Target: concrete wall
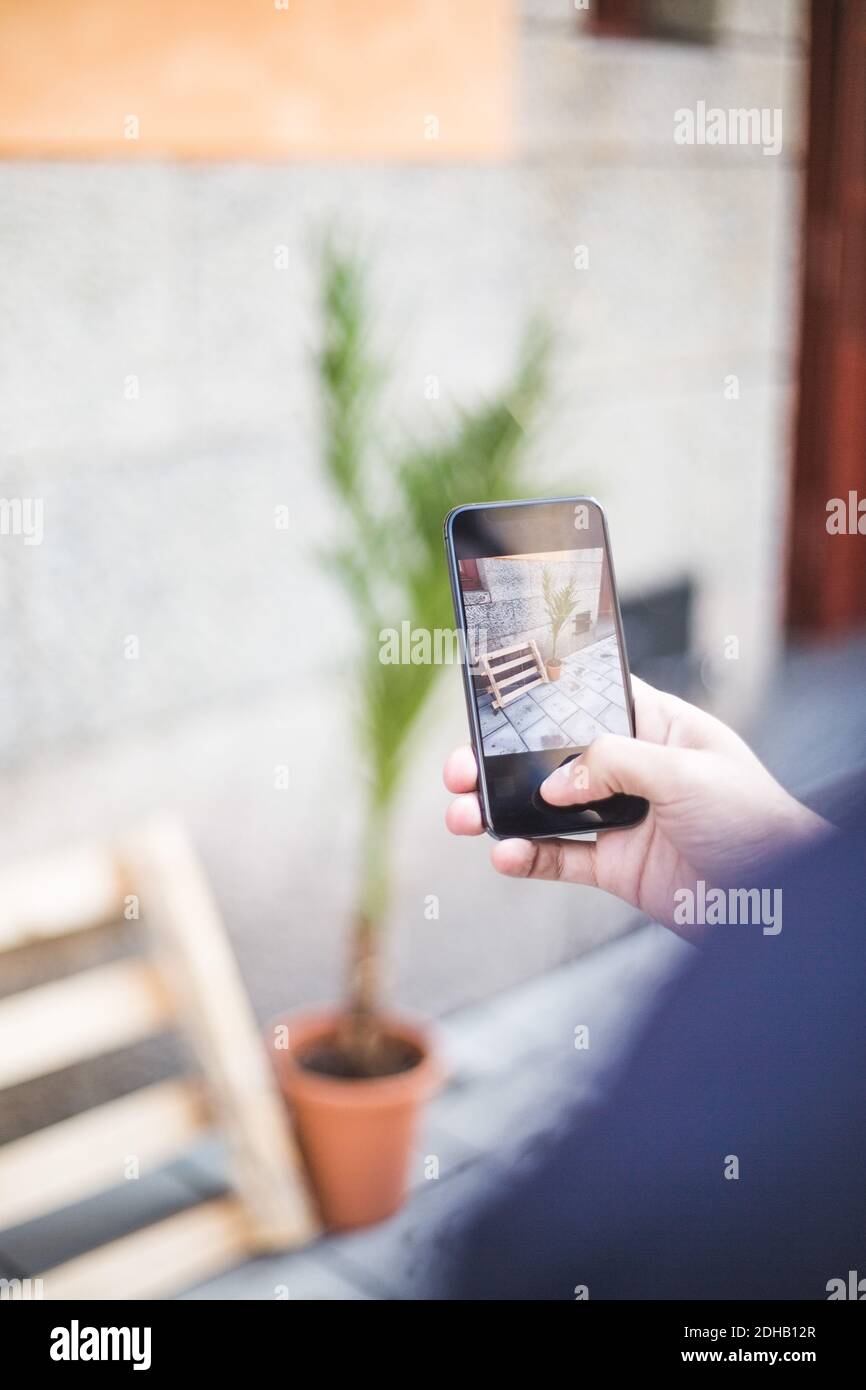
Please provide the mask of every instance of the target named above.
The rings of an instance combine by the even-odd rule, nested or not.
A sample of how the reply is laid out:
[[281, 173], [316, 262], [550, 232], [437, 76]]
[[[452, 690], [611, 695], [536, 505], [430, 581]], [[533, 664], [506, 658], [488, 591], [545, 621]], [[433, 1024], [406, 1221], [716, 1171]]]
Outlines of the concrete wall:
[[[532, 491], [590, 490], [607, 503], [620, 588], [629, 592], [688, 571], [699, 583], [697, 642], [706, 659], [707, 694], [738, 717], [750, 708], [778, 643], [778, 596], [792, 384], [805, 54], [800, 2], [723, 0], [716, 46], [592, 40], [580, 33], [570, 0], [531, 0], [521, 20], [519, 150], [501, 166], [8, 164], [0, 168], [0, 496], [44, 499], [44, 544], [30, 547], [13, 535], [0, 542], [0, 801], [6, 858], [86, 832], [111, 833], [159, 804], [186, 813], [212, 872], [260, 1012], [339, 988], [344, 924], [352, 906], [357, 835], [351, 655], [342, 600], [315, 563], [334, 518], [321, 476], [314, 364], [318, 322], [310, 260], [317, 229], [336, 219], [374, 253], [380, 342], [394, 368], [387, 415], [421, 436], [458, 401], [478, 399], [506, 376], [527, 312], [541, 307], [556, 329], [556, 363], [549, 406], [532, 447]], [[483, 846], [446, 839], [438, 764], [466, 728], [458, 679], [450, 672], [417, 742], [396, 832], [395, 979], [405, 1002], [441, 1009], [541, 970], [622, 926], [626, 914], [610, 899], [494, 879]], [[750, 147], [677, 147], [672, 138], [674, 110], [697, 103], [784, 108], [785, 147], [777, 158]], [[740, 661], [722, 660], [728, 635], [740, 636]], [[275, 767], [290, 767], [291, 791], [276, 790]], [[440, 898], [439, 920], [424, 918], [428, 894]], [[274, 508], [288, 505], [289, 529], [274, 527]], [[575, 269], [577, 245], [588, 247], [589, 265]]]
[[478, 570], [483, 589], [464, 594], [470, 651], [494, 650], [518, 641], [535, 640], [543, 660], [552, 656], [552, 633], [543, 594], [544, 572], [548, 570], [556, 588], [574, 581], [574, 613], [587, 616], [588, 628], [575, 635], [573, 615], [559, 632], [556, 655], [561, 658], [579, 649], [593, 639], [598, 613], [602, 563], [602, 550], [575, 552], [576, 559], [551, 562], [513, 558], [478, 560]]

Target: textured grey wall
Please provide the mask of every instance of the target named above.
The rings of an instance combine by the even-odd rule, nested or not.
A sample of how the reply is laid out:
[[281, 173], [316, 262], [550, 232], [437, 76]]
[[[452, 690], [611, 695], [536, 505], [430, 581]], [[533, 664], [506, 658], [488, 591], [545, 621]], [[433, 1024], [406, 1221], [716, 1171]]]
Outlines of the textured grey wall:
[[559, 632], [556, 655], [563, 658], [593, 639], [598, 610], [602, 562], [600, 550], [580, 552], [581, 559], [548, 563], [510, 558], [479, 560], [478, 568], [483, 590], [465, 594], [465, 606], [470, 652], [492, 651], [516, 641], [535, 640], [543, 659], [549, 659], [552, 651], [552, 634], [543, 595], [543, 574], [548, 569], [553, 585], [560, 586], [575, 582], [575, 613], [586, 615], [590, 627], [579, 636], [574, 634], [574, 622], [571, 618]]

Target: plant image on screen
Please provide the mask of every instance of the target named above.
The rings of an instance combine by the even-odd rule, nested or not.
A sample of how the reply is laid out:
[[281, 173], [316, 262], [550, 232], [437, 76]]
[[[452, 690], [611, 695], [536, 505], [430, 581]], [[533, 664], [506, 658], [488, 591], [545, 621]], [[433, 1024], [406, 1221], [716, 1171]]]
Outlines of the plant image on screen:
[[600, 732], [629, 732], [612, 594], [601, 547], [542, 554], [492, 557], [473, 561], [471, 586], [461, 574], [469, 651], [480, 653], [475, 674], [484, 756], [556, 749], [582, 749]]

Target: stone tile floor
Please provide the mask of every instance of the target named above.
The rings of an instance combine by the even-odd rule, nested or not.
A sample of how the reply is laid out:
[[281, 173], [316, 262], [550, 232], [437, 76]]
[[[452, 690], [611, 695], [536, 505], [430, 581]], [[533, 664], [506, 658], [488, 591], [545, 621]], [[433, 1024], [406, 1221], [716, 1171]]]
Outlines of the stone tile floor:
[[[288, 1298], [303, 1300], [412, 1299], [422, 1292], [425, 1271], [435, 1256], [434, 1234], [440, 1218], [464, 1200], [474, 1185], [489, 1181], [490, 1166], [507, 1162], [509, 1146], [525, 1133], [534, 1113], [552, 1106], [565, 1087], [590, 1101], [616, 1067], [658, 988], [690, 954], [690, 949], [654, 924], [644, 923], [632, 933], [536, 980], [445, 1018], [437, 1029], [451, 1080], [429, 1108], [411, 1163], [409, 1197], [401, 1212], [385, 1224], [349, 1235], [325, 1236], [306, 1249], [251, 1260], [194, 1289], [178, 1289], [179, 1298], [235, 1300]], [[0, 1277], [26, 1277], [224, 1190], [227, 1156], [214, 1138], [202, 1144], [188, 1158], [63, 1211], [0, 1234]], [[588, 1026], [590, 1047], [578, 1050], [574, 1044], [576, 1026]]]
[[609, 635], [564, 658], [560, 680], [539, 685], [501, 710], [493, 708], [491, 695], [484, 695], [480, 702], [480, 719], [485, 752], [491, 755], [586, 745], [600, 732], [628, 733], [628, 727], [620, 664], [615, 635]]

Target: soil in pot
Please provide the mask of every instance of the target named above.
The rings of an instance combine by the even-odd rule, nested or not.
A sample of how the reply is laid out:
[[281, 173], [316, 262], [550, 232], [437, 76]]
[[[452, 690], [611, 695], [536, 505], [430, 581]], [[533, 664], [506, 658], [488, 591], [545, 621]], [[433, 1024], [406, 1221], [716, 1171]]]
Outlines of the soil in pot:
[[378, 1042], [374, 1055], [362, 1062], [347, 1053], [336, 1033], [307, 1045], [296, 1054], [297, 1065], [304, 1070], [323, 1076], [348, 1080], [360, 1080], [398, 1075], [420, 1064], [424, 1055], [420, 1048], [407, 1040], [385, 1035]]
[[296, 1132], [323, 1220], [329, 1228], [349, 1229], [382, 1220], [397, 1210], [403, 1200], [419, 1112], [441, 1083], [441, 1068], [432, 1053], [426, 1028], [390, 1014], [382, 1019], [382, 1046], [374, 1053], [375, 1073], [366, 1057], [359, 1068], [340, 1041], [346, 1018], [337, 1010], [320, 1008], [274, 1021], [287, 1027], [292, 1044], [286, 1050], [270, 1044], [279, 1082], [293, 1114]]

